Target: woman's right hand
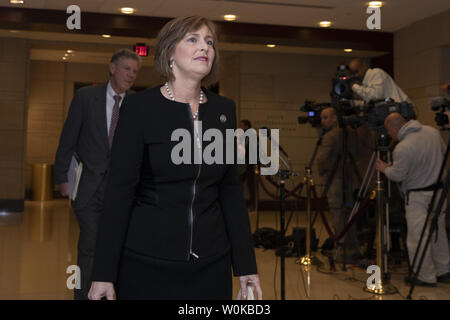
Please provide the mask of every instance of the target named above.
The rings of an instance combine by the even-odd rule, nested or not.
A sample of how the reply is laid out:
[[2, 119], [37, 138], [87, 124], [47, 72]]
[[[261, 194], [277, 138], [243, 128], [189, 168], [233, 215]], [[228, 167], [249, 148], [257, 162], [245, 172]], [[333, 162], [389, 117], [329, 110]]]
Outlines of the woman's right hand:
[[114, 300], [114, 293], [115, 295], [114, 287], [112, 282], [92, 282], [90, 290], [88, 294], [88, 298], [91, 300], [101, 300], [104, 296], [108, 300]]

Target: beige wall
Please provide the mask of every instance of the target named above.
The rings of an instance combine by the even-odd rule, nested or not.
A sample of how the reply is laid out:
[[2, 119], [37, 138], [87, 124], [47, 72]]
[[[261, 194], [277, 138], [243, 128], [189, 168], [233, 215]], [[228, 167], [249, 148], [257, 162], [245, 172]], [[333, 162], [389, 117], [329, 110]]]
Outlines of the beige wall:
[[14, 207], [19, 206], [23, 207], [24, 191], [24, 178], [26, 134], [27, 100], [27, 92], [29, 61], [29, 43], [25, 40], [0, 38], [0, 68], [1, 72], [0, 83], [0, 182], [0, 211], [8, 207], [12, 202]]
[[435, 125], [434, 118], [434, 114], [429, 107], [429, 101], [431, 97], [442, 95], [440, 86], [444, 83], [450, 81], [450, 31], [450, 10], [412, 24], [402, 29], [394, 34], [394, 69], [396, 81], [411, 99], [413, 102], [417, 111], [419, 120], [425, 124], [431, 125]]

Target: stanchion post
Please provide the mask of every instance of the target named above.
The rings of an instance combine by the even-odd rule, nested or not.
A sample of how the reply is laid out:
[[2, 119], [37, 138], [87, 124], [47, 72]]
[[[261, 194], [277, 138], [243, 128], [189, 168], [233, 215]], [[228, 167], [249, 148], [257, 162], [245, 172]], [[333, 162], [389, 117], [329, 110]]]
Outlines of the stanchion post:
[[311, 263], [311, 194], [312, 176], [312, 172], [310, 167], [306, 167], [306, 189], [307, 197], [306, 195], [307, 217], [306, 240], [306, 254], [305, 256], [301, 258], [300, 263], [303, 265], [310, 265]]
[[[384, 239], [385, 241], [384, 232], [384, 223], [385, 197], [384, 193], [383, 182], [381, 179], [381, 173], [377, 170], [376, 193], [376, 262], [382, 275], [379, 280], [378, 283], [370, 287], [364, 287], [364, 290], [371, 293], [381, 295], [389, 294], [393, 294], [398, 291], [390, 284], [388, 279], [385, 279], [384, 274], [385, 267], [384, 258]], [[380, 159], [380, 154], [378, 151], [377, 158]]]
[[254, 186], [255, 190], [254, 207], [256, 214], [256, 230], [258, 230], [259, 226], [259, 183], [259, 178], [260, 170], [259, 172], [259, 167], [256, 163], [256, 165], [254, 165], [254, 177], [255, 181]]
[[[280, 186], [280, 234], [283, 236], [285, 233], [285, 182], [284, 178], [283, 173], [281, 173]], [[283, 248], [282, 248], [280, 252], [281, 270], [280, 274], [281, 292], [281, 300], [285, 300], [285, 254]]]

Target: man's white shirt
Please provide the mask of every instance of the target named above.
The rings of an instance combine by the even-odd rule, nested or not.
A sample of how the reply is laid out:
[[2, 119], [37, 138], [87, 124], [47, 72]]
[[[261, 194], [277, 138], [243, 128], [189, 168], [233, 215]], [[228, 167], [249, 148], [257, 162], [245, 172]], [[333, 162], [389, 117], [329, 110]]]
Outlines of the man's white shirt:
[[379, 68], [368, 68], [363, 80], [362, 85], [357, 84], [353, 84], [352, 90], [360, 96], [366, 103], [372, 100], [377, 100], [381, 99], [392, 98], [396, 102], [402, 102], [404, 101], [411, 102], [407, 95], [399, 88], [393, 80], [386, 72]]

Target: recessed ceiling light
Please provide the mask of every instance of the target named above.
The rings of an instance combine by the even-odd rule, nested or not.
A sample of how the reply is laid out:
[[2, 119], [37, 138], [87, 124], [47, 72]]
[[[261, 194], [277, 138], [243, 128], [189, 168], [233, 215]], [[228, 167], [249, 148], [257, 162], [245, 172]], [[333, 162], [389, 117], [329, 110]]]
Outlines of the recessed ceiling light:
[[237, 18], [237, 16], [232, 14], [227, 14], [223, 16], [224, 18], [224, 20], [229, 21], [235, 21]]
[[62, 57], [63, 61], [64, 60], [68, 59], [66, 57]]
[[124, 7], [120, 8], [121, 12], [125, 14], [133, 14], [135, 11], [135, 9], [130, 7]]
[[75, 51], [68, 49], [70, 50], [65, 51], [68, 53], [73, 53]]
[[276, 47], [276, 45], [274, 44], [266, 44], [267, 47], [272, 48]]
[[352, 52], [352, 49], [344, 49], [345, 52]]
[[102, 37], [106, 38], [110, 38], [112, 36], [108, 34], [103, 34]]
[[319, 23], [320, 27], [327, 28], [325, 27], [329, 27], [331, 26], [331, 22], [329, 21], [320, 21]]
[[25, 2], [22, 0], [10, 0], [10, 4], [22, 4]]
[[368, 7], [373, 8], [381, 8], [383, 6], [383, 2], [379, 1], [372, 1], [368, 3]]

